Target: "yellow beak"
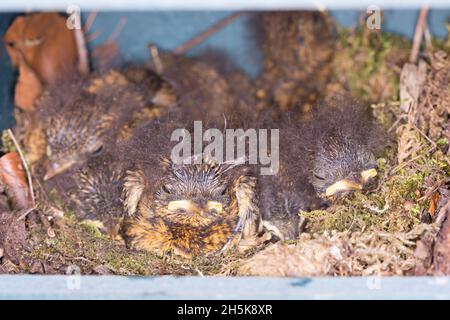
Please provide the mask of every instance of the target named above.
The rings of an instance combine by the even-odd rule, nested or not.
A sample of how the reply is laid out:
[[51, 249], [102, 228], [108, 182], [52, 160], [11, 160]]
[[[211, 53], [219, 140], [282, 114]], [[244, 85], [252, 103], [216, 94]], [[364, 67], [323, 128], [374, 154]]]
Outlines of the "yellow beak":
[[48, 166], [47, 167], [46, 173], [44, 176], [44, 181], [46, 181], [66, 171], [76, 164], [77, 161], [73, 160], [63, 161], [58, 161], [50, 162]]
[[357, 183], [346, 179], [344, 179], [335, 183], [326, 189], [325, 196], [330, 197], [334, 195], [339, 192], [346, 191], [362, 190], [363, 186], [361, 183]]
[[377, 176], [377, 172], [376, 169], [370, 169], [361, 172], [361, 177], [363, 184], [365, 184], [369, 182], [372, 179]]

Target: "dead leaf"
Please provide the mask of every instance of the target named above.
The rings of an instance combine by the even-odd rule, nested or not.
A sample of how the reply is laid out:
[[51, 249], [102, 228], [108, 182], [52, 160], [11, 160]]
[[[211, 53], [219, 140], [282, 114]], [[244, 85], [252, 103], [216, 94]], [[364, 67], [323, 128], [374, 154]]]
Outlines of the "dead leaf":
[[431, 196], [430, 201], [430, 205], [429, 207], [428, 212], [434, 219], [436, 211], [437, 207], [437, 204], [439, 200], [440, 196], [439, 192], [436, 192]]
[[426, 76], [427, 67], [426, 63], [421, 59], [417, 67], [415, 64], [407, 63], [402, 68], [400, 79], [400, 99], [401, 103], [400, 107], [403, 112], [407, 113], [411, 112], [415, 113], [415, 110], [417, 106], [417, 102]]
[[31, 110], [35, 99], [42, 91], [43, 86], [56, 83], [61, 79], [77, 71], [78, 55], [76, 41], [73, 32], [66, 27], [66, 18], [56, 13], [35, 13], [17, 17], [6, 32], [3, 38], [8, 53], [14, 66], [19, 67], [19, 81], [16, 94], [16, 101], [17, 105], [27, 111]]
[[33, 274], [40, 274], [44, 273], [44, 270], [43, 265], [40, 261], [37, 261], [33, 262], [30, 268], [30, 273]]
[[397, 155], [398, 162], [399, 164], [405, 161], [407, 158], [415, 156], [420, 149], [421, 145], [421, 137], [419, 132], [413, 127], [409, 124], [405, 124], [397, 128], [396, 133], [398, 138]]
[[427, 275], [430, 267], [432, 263], [434, 241], [433, 237], [426, 233], [421, 239], [416, 242], [416, 247], [414, 250], [415, 266], [414, 275], [419, 276]]
[[98, 274], [99, 275], [108, 275], [112, 274], [111, 270], [106, 266], [102, 265], [99, 265], [93, 268], [94, 273]]
[[19, 66], [19, 76], [16, 84], [15, 91], [15, 104], [22, 109], [26, 111], [32, 111], [34, 108], [34, 103], [43, 91], [43, 86], [41, 82], [36, 74], [27, 64], [23, 59]]
[[31, 200], [31, 196], [27, 182], [26, 176], [20, 156], [16, 152], [11, 152], [0, 158], [0, 179], [6, 187], [6, 192], [12, 204], [13, 209], [16, 210], [28, 209], [32, 205]]
[[434, 255], [433, 259], [434, 263], [435, 273], [439, 275], [450, 275], [450, 199], [448, 199], [446, 205], [440, 209], [439, 216], [441, 216], [445, 219], [439, 232], [434, 249]]
[[424, 84], [422, 93], [419, 98], [416, 119], [418, 127], [433, 140], [437, 140], [441, 137], [450, 138], [448, 121], [447, 119], [450, 112], [450, 88], [449, 84], [450, 70], [450, 56], [444, 51], [439, 50], [429, 54], [431, 64]]

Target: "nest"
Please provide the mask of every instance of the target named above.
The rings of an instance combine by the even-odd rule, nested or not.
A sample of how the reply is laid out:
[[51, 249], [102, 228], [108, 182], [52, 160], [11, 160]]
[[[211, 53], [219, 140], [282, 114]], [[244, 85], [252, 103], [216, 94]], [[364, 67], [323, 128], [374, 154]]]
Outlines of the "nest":
[[[410, 47], [408, 42], [392, 35], [357, 29], [353, 31], [339, 30], [338, 37], [331, 46], [334, 56], [328, 51], [310, 66], [326, 64], [318, 86], [331, 97], [336, 91], [346, 90], [362, 100], [372, 104], [373, 112], [379, 123], [389, 134], [388, 144], [378, 162], [379, 180], [370, 191], [356, 193], [335, 203], [327, 209], [299, 213], [307, 222], [305, 232], [295, 241], [272, 244], [262, 243], [246, 251], [185, 260], [174, 256], [161, 256], [129, 250], [123, 244], [114, 242], [91, 225], [78, 221], [70, 210], [62, 204], [49, 201], [52, 195], [42, 193], [40, 187], [35, 185], [40, 215], [33, 213], [26, 219], [12, 219], [0, 184], [0, 273], [36, 273], [57, 274], [66, 273], [69, 266], [77, 266], [83, 274], [159, 275], [163, 274], [198, 275], [332, 276], [375, 275], [403, 275], [449, 273], [450, 231], [449, 207], [450, 195], [449, 189], [450, 177], [449, 149], [450, 131], [448, 121], [450, 112], [449, 47], [428, 51], [424, 60], [417, 64], [407, 64]], [[269, 50], [268, 72], [251, 86], [245, 78], [246, 90], [254, 90], [257, 107], [267, 108], [272, 101], [279, 101], [284, 110], [295, 108], [290, 95], [297, 96], [308, 106], [317, 99], [317, 91], [311, 98], [308, 93], [292, 91], [293, 85], [309, 81], [315, 72], [287, 65], [278, 70], [273, 62], [280, 60], [296, 65], [297, 61], [293, 55], [284, 56], [285, 51], [271, 52], [275, 47], [264, 46], [264, 50]], [[409, 96], [410, 100], [406, 108], [401, 93], [406, 88], [415, 88], [416, 96]], [[5, 137], [3, 145], [5, 151], [14, 151], [14, 145]], [[331, 41], [328, 27], [316, 31], [325, 34], [327, 44]], [[280, 73], [285, 75], [286, 83], [274, 83]], [[47, 223], [38, 223], [43, 214]], [[401, 77], [409, 72], [412, 77]]]
[[421, 224], [408, 232], [391, 233], [382, 231], [361, 232], [337, 231], [326, 232], [320, 235], [302, 234], [296, 244], [278, 243], [273, 245], [263, 251], [258, 253], [240, 266], [238, 270], [239, 275], [287, 276], [292, 277], [317, 276], [351, 276], [388, 275], [402, 275], [413, 274], [416, 264], [414, 253], [416, 241], [426, 234], [433, 233], [433, 226]]

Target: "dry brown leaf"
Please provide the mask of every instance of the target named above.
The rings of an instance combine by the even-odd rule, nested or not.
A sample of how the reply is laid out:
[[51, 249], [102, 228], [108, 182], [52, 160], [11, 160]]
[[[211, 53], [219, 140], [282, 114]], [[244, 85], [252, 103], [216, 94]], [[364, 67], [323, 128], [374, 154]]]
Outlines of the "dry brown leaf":
[[439, 275], [450, 275], [450, 198], [446, 205], [440, 209], [439, 215], [445, 215], [447, 220], [444, 220], [442, 227], [438, 235], [434, 249], [434, 261], [435, 273]]
[[436, 192], [431, 196], [430, 201], [430, 205], [428, 211], [429, 214], [434, 218], [436, 213], [437, 205], [438, 202], [440, 197], [440, 193], [438, 192]]
[[427, 65], [423, 60], [420, 60], [418, 66], [414, 64], [408, 63], [405, 64], [402, 69], [400, 79], [400, 92], [401, 110], [406, 113], [411, 112], [415, 112], [419, 95], [426, 77]]
[[421, 137], [419, 132], [415, 128], [408, 124], [398, 127], [396, 132], [398, 137], [397, 156], [398, 162], [399, 164], [403, 162], [408, 158], [415, 155], [420, 150], [421, 144]]
[[6, 192], [12, 204], [13, 210], [28, 209], [31, 205], [31, 196], [27, 182], [26, 176], [20, 156], [14, 152], [10, 152], [0, 158], [0, 179], [6, 188]]
[[15, 91], [15, 104], [22, 109], [26, 111], [30, 111], [33, 110], [35, 100], [40, 96], [43, 91], [43, 86], [41, 82], [35, 72], [28, 66], [26, 62], [22, 59], [19, 65], [19, 76], [16, 84]]
[[66, 27], [66, 19], [62, 16], [56, 13], [36, 13], [17, 17], [7, 31], [3, 38], [9, 55], [14, 66], [18, 67], [20, 73], [18, 86], [16, 94], [16, 104], [25, 110], [31, 110], [35, 99], [42, 90], [42, 86], [55, 83], [64, 77], [76, 71], [78, 59], [78, 53], [75, 38], [73, 32]]
[[417, 111], [416, 120], [419, 128], [433, 140], [437, 140], [442, 136], [450, 140], [450, 125], [447, 120], [450, 113], [450, 57], [445, 51], [437, 51], [430, 54], [431, 66], [426, 78], [422, 93], [419, 98], [419, 102]]

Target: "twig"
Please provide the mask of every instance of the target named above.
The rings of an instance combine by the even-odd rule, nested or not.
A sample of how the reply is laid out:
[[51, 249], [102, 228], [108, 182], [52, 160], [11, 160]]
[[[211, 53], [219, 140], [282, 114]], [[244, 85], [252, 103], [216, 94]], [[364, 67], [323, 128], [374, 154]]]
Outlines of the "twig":
[[383, 208], [381, 208], [381, 209], [375, 206], [372, 206], [368, 204], [365, 204], [364, 207], [375, 213], [381, 214], [386, 212], [390, 207], [387, 201]]
[[204, 41], [212, 35], [220, 30], [235, 20], [244, 15], [248, 12], [237, 12], [232, 14], [221, 20], [209, 28], [192, 39], [184, 43], [175, 49], [172, 53], [178, 54], [182, 54], [188, 51], [199, 44]]
[[398, 116], [394, 123], [392, 125], [387, 131], [387, 133], [390, 133], [399, 123], [401, 121], [407, 118], [407, 115], [401, 115], [399, 116]]
[[414, 128], [429, 142], [434, 148], [437, 148], [437, 144], [432, 140], [422, 131], [415, 125], [414, 124]]
[[28, 214], [35, 210], [37, 208], [34, 206], [30, 208], [22, 214], [21, 214], [17, 220], [18, 221], [20, 221], [26, 218]]
[[78, 68], [81, 73], [85, 75], [89, 73], [89, 65], [88, 52], [86, 47], [86, 43], [83, 31], [82, 29], [74, 29], [74, 34], [76, 42], [78, 55]]
[[99, 37], [102, 33], [101, 31], [97, 30], [87, 35], [86, 36], [85, 38], [87, 42], [90, 42], [94, 40]]
[[424, 36], [426, 45], [426, 50], [429, 51], [431, 50], [433, 46], [432, 41], [432, 37], [430, 31], [430, 30], [427, 24], [425, 26]]
[[13, 142], [19, 154], [25, 170], [26, 172], [27, 177], [28, 181], [29, 191], [31, 195], [32, 205], [34, 207], [36, 207], [36, 205], [32, 180], [31, 174], [23, 153], [11, 129], [7, 129], [8, 134]]
[[420, 11], [418, 21], [416, 25], [415, 33], [413, 43], [412, 49], [410, 55], [409, 62], [413, 64], [415, 64], [417, 61], [419, 53], [420, 47], [424, 33], [425, 28], [426, 24], [426, 20], [428, 12], [428, 8], [427, 6], [423, 6]]
[[127, 18], [125, 17], [121, 17], [118, 23], [113, 31], [110, 35], [107, 41], [107, 42], [111, 42], [115, 40], [118, 36], [123, 28], [126, 24], [127, 22]]
[[83, 30], [85, 34], [89, 31], [93, 24], [95, 20], [98, 13], [97, 11], [92, 11], [89, 15], [83, 27]]
[[427, 191], [424, 196], [423, 196], [416, 201], [421, 201], [426, 200], [433, 194], [444, 184], [445, 180], [440, 180], [432, 186], [432, 188]]
[[157, 73], [162, 74], [164, 69], [163, 66], [162, 62], [159, 56], [159, 51], [155, 44], [149, 44], [148, 46], [152, 60], [154, 66]]

